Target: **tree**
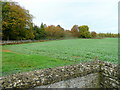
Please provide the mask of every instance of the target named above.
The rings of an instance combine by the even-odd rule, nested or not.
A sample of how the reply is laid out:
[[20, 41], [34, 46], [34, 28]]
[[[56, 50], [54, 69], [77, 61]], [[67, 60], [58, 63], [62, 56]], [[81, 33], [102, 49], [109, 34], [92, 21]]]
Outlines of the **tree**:
[[35, 37], [34, 38], [35, 40], [39, 40], [40, 39], [39, 34], [40, 27], [39, 29], [39, 27], [35, 25], [33, 28]]
[[74, 38], [75, 37], [79, 37], [80, 35], [78, 25], [74, 25], [71, 30], [71, 32]]
[[80, 38], [90, 38], [91, 36], [90, 37], [89, 27], [87, 25], [83, 25], [78, 27], [79, 28]]
[[119, 37], [119, 34], [107, 33], [98, 33], [97, 36], [100, 37]]
[[65, 30], [64, 33], [64, 38], [72, 38], [73, 36], [70, 30]]
[[33, 25], [32, 20], [32, 16], [33, 15], [29, 14], [29, 11], [23, 8], [16, 3], [14, 2], [1, 2], [3, 3], [2, 6], [2, 19], [3, 17], [2, 27], [3, 39], [6, 40], [14, 40], [29, 39], [33, 39], [34, 37], [33, 31], [32, 29]]
[[41, 38], [46, 38], [45, 26], [46, 28], [47, 26], [48, 25], [41, 23], [40, 29], [41, 33], [40, 32]]
[[40, 27], [39, 27], [35, 25], [34, 28], [35, 34], [35, 38], [33, 38], [37, 40], [44, 39], [46, 38], [46, 34], [45, 29], [43, 24], [42, 22]]
[[47, 27], [46, 26], [45, 30], [47, 34], [47, 38], [52, 39], [56, 39], [64, 37], [64, 29], [59, 26], [56, 26], [52, 25]]
[[60, 25], [55, 26], [61, 31], [64, 31], [64, 27], [63, 29]]
[[97, 35], [98, 34], [94, 31], [91, 32], [91, 37], [96, 37]]
[[44, 24], [44, 28], [48, 27], [46, 26], [48, 25]]

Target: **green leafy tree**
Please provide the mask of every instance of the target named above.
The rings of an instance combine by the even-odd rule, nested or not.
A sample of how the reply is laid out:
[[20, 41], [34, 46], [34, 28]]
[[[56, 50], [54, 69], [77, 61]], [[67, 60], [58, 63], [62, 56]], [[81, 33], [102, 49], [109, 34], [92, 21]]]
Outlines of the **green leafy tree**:
[[35, 37], [35, 38], [33, 39], [38, 40], [40, 39], [39, 35], [40, 37], [39, 32], [40, 28], [39, 27], [35, 25], [33, 28]]
[[46, 36], [45, 27], [48, 25], [41, 23], [40, 30], [40, 35], [42, 39], [45, 38], [46, 38]]
[[99, 33], [98, 32], [97, 37], [103, 37], [101, 38], [108, 37], [119, 37], [119, 34], [107, 33]]
[[90, 38], [91, 36], [89, 31], [89, 27], [87, 25], [83, 25], [78, 27], [79, 28], [80, 38]]
[[3, 22], [2, 20], [2, 25], [3, 39], [6, 40], [14, 40], [29, 39], [33, 39], [34, 37], [32, 26], [33, 26], [32, 23], [32, 16], [33, 15], [29, 14], [29, 11], [21, 7], [21, 6], [14, 2], [2, 2], [2, 18]]
[[35, 38], [33, 38], [37, 40], [44, 39], [46, 38], [46, 34], [45, 29], [43, 23], [42, 23], [40, 27], [39, 27], [35, 25], [34, 28], [35, 34]]

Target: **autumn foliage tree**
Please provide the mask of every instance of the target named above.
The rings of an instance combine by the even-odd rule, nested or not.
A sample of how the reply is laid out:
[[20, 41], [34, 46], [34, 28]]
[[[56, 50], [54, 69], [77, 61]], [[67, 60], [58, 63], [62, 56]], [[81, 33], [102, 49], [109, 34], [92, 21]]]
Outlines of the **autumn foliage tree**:
[[73, 36], [73, 35], [70, 30], [65, 30], [64, 33], [64, 38], [72, 38]]
[[78, 25], [74, 25], [71, 30], [71, 32], [74, 38], [75, 37], [79, 37], [80, 35]]
[[48, 39], [56, 39], [64, 37], [64, 29], [59, 26], [49, 25], [51, 26], [46, 27], [45, 29], [47, 36]]
[[21, 7], [21, 6], [14, 2], [2, 2], [2, 31], [3, 39], [6, 40], [20, 40], [29, 39], [33, 39], [34, 37], [32, 20], [32, 16], [33, 15], [29, 14], [29, 11]]
[[[12, 2], [6, 2], [0, 1], [1, 4], [2, 2], [2, 32], [0, 32], [0, 37], [2, 34], [2, 39], [5, 40], [22, 40], [33, 39], [37, 40], [49, 38], [47, 39], [55, 39], [75, 37], [80, 38], [89, 38], [94, 37], [92, 38], [99, 37], [118, 37], [118, 34], [106, 33], [101, 33], [97, 34], [96, 32], [91, 32], [90, 33], [89, 28], [87, 25], [77, 26], [79, 25], [75, 25], [70, 29], [72, 30], [65, 30], [59, 25], [55, 26], [53, 25], [47, 26], [47, 25], [42, 23], [40, 26], [33, 26], [32, 20], [33, 16], [29, 13], [29, 11], [21, 7], [18, 3]], [[119, 35], [120, 37], [120, 34]]]
[[94, 37], [92, 38], [97, 37], [97, 33], [94, 31], [91, 32], [91, 37]]

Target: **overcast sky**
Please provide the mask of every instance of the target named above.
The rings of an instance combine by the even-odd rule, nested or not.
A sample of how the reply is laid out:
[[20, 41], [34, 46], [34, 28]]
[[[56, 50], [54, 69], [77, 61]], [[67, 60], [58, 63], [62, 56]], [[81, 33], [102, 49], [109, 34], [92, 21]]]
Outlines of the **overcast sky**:
[[108, 33], [106, 32], [118, 33], [118, 1], [120, 0], [11, 0], [18, 2], [21, 6], [30, 11], [30, 15], [31, 13], [34, 17], [33, 21], [35, 25], [41, 26], [40, 25], [42, 22], [48, 25], [60, 25], [65, 29], [71, 30], [69, 29], [71, 29], [73, 25], [80, 25], [78, 26], [84, 25], [88, 25], [90, 29], [90, 31], [95, 31], [98, 33], [103, 32]]

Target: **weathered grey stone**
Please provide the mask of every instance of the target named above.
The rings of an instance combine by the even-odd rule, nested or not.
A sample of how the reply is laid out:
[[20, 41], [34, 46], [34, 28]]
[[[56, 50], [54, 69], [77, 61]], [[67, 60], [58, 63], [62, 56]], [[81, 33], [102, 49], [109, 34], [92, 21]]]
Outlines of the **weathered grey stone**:
[[85, 76], [81, 77], [73, 78], [75, 79], [70, 79], [65, 81], [61, 81], [53, 84], [42, 86], [34, 87], [37, 88], [99, 88], [99, 83], [98, 79], [99, 75], [98, 73], [92, 73], [94, 74], [89, 74]]
[[119, 69], [120, 71], [120, 66], [116, 65], [110, 63], [97, 60], [95, 61], [89, 62], [77, 64], [76, 65], [72, 65], [61, 67], [51, 68], [40, 70], [27, 72], [15, 74], [3, 77], [0, 78], [1, 88], [33, 88], [38, 86], [41, 87], [46, 87], [47, 84], [47, 88], [54, 87], [54, 88], [57, 86], [61, 88], [61, 87], [68, 88], [74, 87], [77, 88], [91, 88], [95, 87], [110, 88], [120, 88], [120, 76]]

